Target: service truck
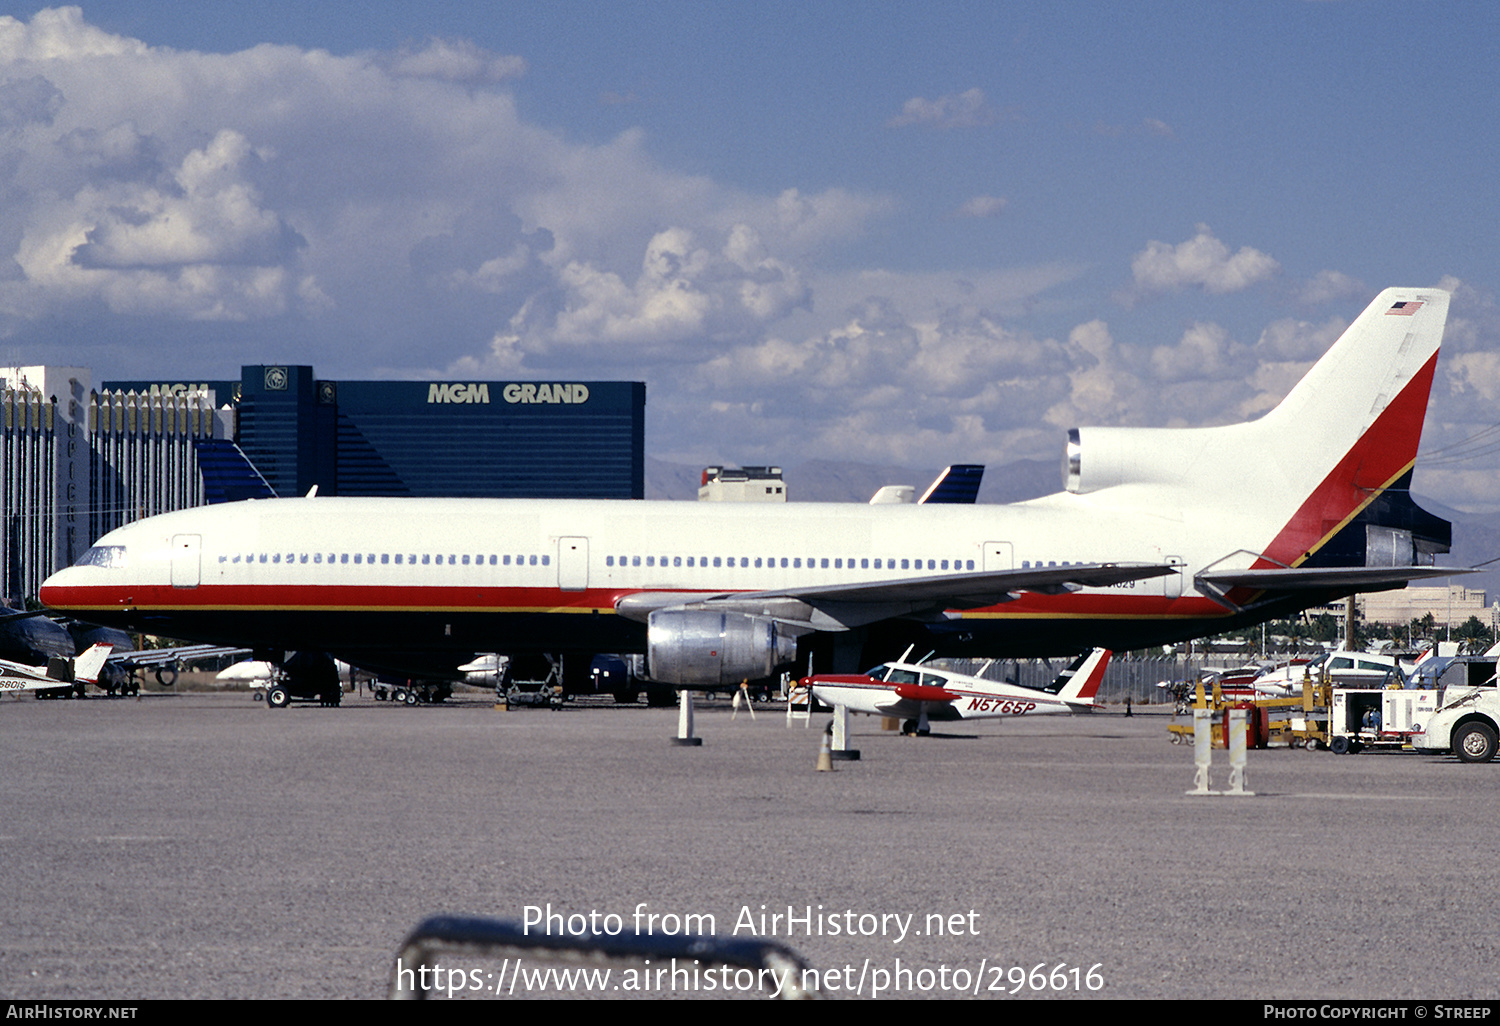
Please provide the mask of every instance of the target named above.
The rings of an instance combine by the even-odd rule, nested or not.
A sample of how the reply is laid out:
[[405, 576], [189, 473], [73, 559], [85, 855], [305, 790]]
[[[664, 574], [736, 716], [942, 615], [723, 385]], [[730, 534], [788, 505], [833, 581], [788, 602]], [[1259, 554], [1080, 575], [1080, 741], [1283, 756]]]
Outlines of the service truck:
[[1492, 687], [1447, 688], [1443, 693], [1443, 702], [1412, 734], [1411, 743], [1414, 750], [1431, 753], [1452, 752], [1460, 761], [1472, 763], [1489, 762], [1495, 757], [1500, 731], [1500, 689]]

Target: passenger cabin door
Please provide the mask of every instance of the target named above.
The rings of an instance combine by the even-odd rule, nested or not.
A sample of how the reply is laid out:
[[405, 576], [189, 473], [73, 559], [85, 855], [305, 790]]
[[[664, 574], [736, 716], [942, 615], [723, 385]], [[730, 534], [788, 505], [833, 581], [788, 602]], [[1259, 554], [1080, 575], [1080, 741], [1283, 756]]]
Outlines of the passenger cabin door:
[[170, 575], [172, 586], [178, 588], [196, 588], [200, 582], [200, 562], [201, 536], [194, 534], [173, 535]]
[[987, 571], [1008, 570], [1013, 569], [1013, 547], [1011, 543], [1000, 541], [989, 541], [984, 544], [983, 570]]
[[588, 539], [581, 537], [563, 537], [558, 540], [558, 587], [565, 591], [581, 591], [587, 589], [588, 579]]
[[1182, 594], [1185, 561], [1181, 556], [1169, 555], [1164, 558], [1164, 562], [1176, 566], [1176, 572], [1166, 575], [1163, 579], [1164, 597], [1174, 600], [1180, 598]]

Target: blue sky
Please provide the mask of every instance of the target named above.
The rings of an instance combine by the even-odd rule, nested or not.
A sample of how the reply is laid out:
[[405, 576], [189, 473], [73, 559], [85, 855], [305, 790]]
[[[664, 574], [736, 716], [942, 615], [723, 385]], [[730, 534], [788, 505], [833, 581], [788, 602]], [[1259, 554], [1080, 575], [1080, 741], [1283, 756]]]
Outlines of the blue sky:
[[102, 377], [222, 378], [256, 361], [310, 362], [326, 377], [645, 379], [649, 453], [690, 463], [850, 459], [921, 466], [1056, 457], [1072, 424], [1206, 424], [1262, 413], [1383, 286], [1445, 284], [1456, 292], [1423, 447], [1446, 457], [1419, 462], [1417, 490], [1463, 509], [1500, 509], [1500, 454], [1463, 441], [1493, 425], [1500, 386], [1496, 190], [1500, 135], [1493, 95], [1500, 12], [1493, 4], [1278, 0], [1256, 3], [293, 3], [121, 1], [16, 11], [0, 25], [0, 363], [82, 363]]

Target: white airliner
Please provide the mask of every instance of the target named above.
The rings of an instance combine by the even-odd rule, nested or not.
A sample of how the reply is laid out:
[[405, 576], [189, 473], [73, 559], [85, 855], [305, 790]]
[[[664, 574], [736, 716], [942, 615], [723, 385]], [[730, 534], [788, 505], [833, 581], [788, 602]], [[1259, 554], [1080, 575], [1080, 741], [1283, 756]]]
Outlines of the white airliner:
[[941, 669], [919, 662], [891, 661], [860, 675], [818, 674], [805, 678], [799, 683], [811, 687], [816, 697], [826, 705], [847, 707], [850, 711], [903, 719], [905, 733], [926, 733], [928, 720], [947, 721], [1089, 711], [1097, 706], [1095, 699], [1111, 654], [1108, 650], [1096, 648], [1075, 660], [1046, 688], [1032, 688]]
[[1207, 428], [1081, 428], [1069, 433], [1065, 492], [1009, 505], [684, 503], [680, 502], [310, 497], [232, 502], [151, 517], [107, 533], [73, 566], [50, 576], [39, 593], [44, 604], [96, 622], [159, 635], [250, 647], [258, 653], [327, 652], [365, 668], [421, 675], [455, 668], [478, 653], [646, 652], [649, 677], [669, 686], [716, 687], [767, 677], [788, 664], [851, 673], [915, 646], [944, 655], [1045, 655], [1093, 647], [1138, 648], [1242, 627], [1346, 595], [1454, 572], [1431, 566], [1433, 552], [1447, 552], [1451, 526], [1414, 505], [1407, 493], [1448, 307], [1448, 293], [1435, 289], [1386, 289], [1276, 407], [1254, 422]]
[[95, 682], [113, 647], [107, 644], [95, 644], [74, 659], [53, 658], [47, 666], [32, 666], [0, 659], [0, 692], [14, 692], [59, 689]]

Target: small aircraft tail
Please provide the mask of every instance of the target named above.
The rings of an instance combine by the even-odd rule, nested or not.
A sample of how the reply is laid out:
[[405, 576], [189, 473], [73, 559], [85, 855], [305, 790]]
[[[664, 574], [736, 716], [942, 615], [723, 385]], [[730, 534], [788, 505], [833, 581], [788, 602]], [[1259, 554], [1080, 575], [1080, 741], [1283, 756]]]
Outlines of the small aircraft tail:
[[73, 660], [73, 680], [77, 682], [95, 684], [99, 675], [113, 649], [113, 645], [100, 643], [92, 646]]
[[1076, 659], [1044, 690], [1071, 704], [1092, 705], [1103, 679], [1104, 673], [1112, 654], [1109, 649], [1096, 648]]

